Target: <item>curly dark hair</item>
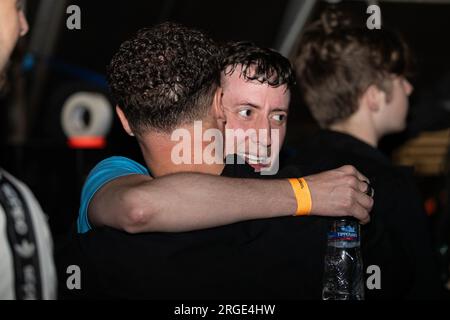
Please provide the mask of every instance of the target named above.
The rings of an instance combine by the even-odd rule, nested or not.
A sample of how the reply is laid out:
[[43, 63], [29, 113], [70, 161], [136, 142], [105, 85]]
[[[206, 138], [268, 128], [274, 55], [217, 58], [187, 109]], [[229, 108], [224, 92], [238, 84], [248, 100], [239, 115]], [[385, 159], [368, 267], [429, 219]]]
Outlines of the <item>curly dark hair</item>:
[[148, 130], [167, 133], [179, 126], [193, 121], [202, 119], [208, 112], [211, 106], [215, 92], [220, 82], [220, 50], [213, 40], [200, 31], [188, 28], [175, 23], [168, 22], [140, 30], [135, 37], [123, 43], [118, 52], [114, 56], [107, 70], [110, 88], [113, 96], [127, 118], [134, 133], [138, 135]]
[[327, 10], [322, 15], [320, 19], [313, 23], [305, 31], [301, 39], [296, 64], [297, 78], [305, 101], [318, 123], [325, 128], [352, 115], [358, 109], [358, 101], [369, 86], [374, 85], [386, 92], [389, 101], [392, 88], [392, 75], [403, 76], [407, 77], [411, 75], [411, 57], [408, 47], [400, 35], [388, 29], [372, 30], [367, 29], [365, 25], [358, 25], [345, 13], [338, 10]]
[[273, 87], [278, 87], [286, 84], [289, 90], [295, 85], [295, 75], [290, 61], [279, 53], [269, 48], [260, 47], [251, 42], [243, 41], [227, 43], [222, 49], [223, 56], [221, 64], [221, 69], [226, 75], [230, 75], [234, 73], [237, 66], [242, 66], [241, 76], [245, 79], [251, 81], [255, 80]]

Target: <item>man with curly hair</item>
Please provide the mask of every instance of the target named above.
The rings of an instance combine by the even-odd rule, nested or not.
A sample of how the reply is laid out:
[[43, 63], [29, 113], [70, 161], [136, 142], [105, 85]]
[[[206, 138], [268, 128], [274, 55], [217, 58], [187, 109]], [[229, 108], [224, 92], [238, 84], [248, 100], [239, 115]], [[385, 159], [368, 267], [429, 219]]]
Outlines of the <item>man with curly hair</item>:
[[[92, 171], [84, 188], [78, 223], [82, 248], [104, 280], [95, 289], [105, 296], [136, 298], [290, 297], [320, 297], [321, 265], [325, 238], [323, 224], [314, 218], [256, 219], [295, 215], [299, 206], [288, 180], [229, 179], [218, 175], [256, 177], [250, 167], [226, 166], [222, 163], [174, 165], [170, 158], [175, 143], [171, 139], [171, 132], [180, 127], [193, 131], [193, 120], [201, 120], [204, 129], [236, 126], [254, 112], [258, 121], [284, 126], [284, 119], [278, 115], [286, 112], [289, 101], [289, 85], [293, 84], [289, 62], [274, 52], [241, 45], [228, 56], [241, 59], [245, 52], [254, 57], [247, 61], [231, 59], [221, 76], [219, 48], [203, 33], [174, 24], [167, 23], [139, 31], [133, 39], [124, 42], [112, 61], [109, 70], [110, 87], [118, 103], [117, 111], [126, 133], [136, 136], [153, 179], [146, 168], [125, 158], [106, 159]], [[346, 215], [350, 212], [364, 220], [373, 202], [364, 192], [368, 189], [365, 178], [349, 167], [306, 178], [313, 202], [311, 210], [317, 214]], [[264, 68], [265, 55], [271, 57], [274, 67]], [[251, 88], [238, 93], [239, 83]], [[117, 229], [132, 233], [149, 232], [133, 236], [117, 231]], [[191, 231], [187, 233], [159, 233], [154, 231], [172, 232]], [[225, 79], [220, 87], [220, 76]], [[299, 175], [298, 171], [289, 176]]]

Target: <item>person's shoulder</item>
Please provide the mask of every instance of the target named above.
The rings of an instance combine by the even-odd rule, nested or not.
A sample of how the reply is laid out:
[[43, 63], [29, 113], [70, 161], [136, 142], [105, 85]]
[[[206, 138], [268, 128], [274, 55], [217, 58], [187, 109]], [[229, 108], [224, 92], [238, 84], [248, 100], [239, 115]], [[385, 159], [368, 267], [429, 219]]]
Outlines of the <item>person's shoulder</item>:
[[3, 176], [9, 181], [15, 185], [18, 186], [20, 186], [21, 190], [23, 188], [28, 190], [29, 191], [25, 184], [19, 180], [11, 174], [5, 170], [1, 168], [0, 169], [0, 177]]
[[97, 165], [97, 166], [114, 165], [124, 165], [128, 166], [130, 165], [134, 166], [143, 167], [140, 163], [129, 158], [122, 156], [112, 156], [100, 161]]
[[124, 157], [118, 156], [114, 156], [105, 159], [98, 163], [90, 172], [85, 182], [84, 188], [85, 190], [86, 186], [94, 185], [96, 190], [100, 186], [113, 179], [125, 175], [136, 174], [149, 175], [149, 171], [143, 166], [137, 162], [131, 159]]
[[105, 159], [98, 163], [90, 172], [82, 188], [78, 222], [78, 229], [80, 233], [86, 232], [92, 229], [87, 214], [89, 205], [92, 199], [97, 192], [99, 190], [108, 183], [115, 179], [126, 176], [133, 175], [150, 175], [150, 174], [147, 168], [135, 161], [125, 157], [118, 156], [114, 156]]
[[53, 262], [53, 244], [51, 232], [48, 224], [47, 217], [43, 211], [39, 203], [30, 189], [21, 181], [11, 174], [0, 168], [0, 178], [4, 177], [11, 188], [12, 186], [13, 192], [6, 195], [12, 203], [20, 204], [22, 214], [25, 218], [26, 225], [28, 230], [32, 230], [33, 236], [31, 236], [37, 247], [37, 255], [42, 266], [41, 274], [43, 285], [42, 291], [44, 299], [54, 299], [56, 296], [56, 277]]
[[25, 199], [36, 211], [41, 211], [42, 213], [42, 210], [39, 205], [32, 192], [25, 183], [24, 183], [3, 169], [0, 168], [0, 175], [2, 175], [11, 183], [15, 186]]
[[37, 227], [41, 228], [41, 224], [46, 226], [46, 221], [47, 217], [43, 211], [38, 201], [35, 197], [33, 193], [28, 187], [27, 185], [6, 171], [0, 168], [0, 174], [6, 178], [8, 182], [12, 184], [24, 199], [32, 215], [37, 217], [38, 221]]
[[133, 160], [126, 157], [120, 156], [112, 156], [101, 161], [91, 170], [90, 176], [107, 171], [112, 171], [116, 170], [122, 172], [131, 172], [139, 174], [149, 175], [148, 169], [141, 164]]

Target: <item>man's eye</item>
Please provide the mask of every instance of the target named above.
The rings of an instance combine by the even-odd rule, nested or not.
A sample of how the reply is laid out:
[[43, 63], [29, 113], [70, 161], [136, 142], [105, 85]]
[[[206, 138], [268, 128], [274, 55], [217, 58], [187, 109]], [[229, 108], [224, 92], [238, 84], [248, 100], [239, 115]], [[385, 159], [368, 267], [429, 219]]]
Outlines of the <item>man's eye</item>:
[[249, 117], [251, 115], [252, 111], [249, 109], [244, 109], [240, 111], [239, 110], [239, 115], [243, 116], [244, 117]]
[[282, 114], [276, 114], [272, 117], [275, 121], [279, 122], [283, 122], [286, 118], [286, 115]]

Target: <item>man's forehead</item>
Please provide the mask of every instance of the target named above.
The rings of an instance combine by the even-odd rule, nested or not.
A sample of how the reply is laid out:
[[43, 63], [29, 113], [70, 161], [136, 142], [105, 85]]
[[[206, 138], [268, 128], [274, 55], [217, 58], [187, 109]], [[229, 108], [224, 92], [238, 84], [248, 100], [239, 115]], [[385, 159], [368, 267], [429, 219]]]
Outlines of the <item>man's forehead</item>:
[[238, 66], [232, 73], [228, 72], [223, 72], [221, 82], [224, 92], [229, 98], [235, 100], [251, 98], [255, 100], [264, 99], [270, 93], [273, 99], [280, 100], [279, 104], [284, 100], [289, 99], [290, 95], [289, 89], [284, 85], [277, 87], [270, 86], [267, 82], [263, 83], [257, 80], [247, 80], [242, 74], [242, 67]]
[[[236, 81], [240, 80], [250, 82], [253, 80], [246, 79], [244, 75], [246, 75], [250, 77], [254, 76], [256, 70], [255, 66], [251, 65], [247, 67], [245, 67], [241, 64], [240, 64], [233, 66], [234, 65], [227, 66], [223, 72], [222, 73], [222, 81], [226, 82], [231, 81]], [[254, 80], [253, 81], [257, 82], [258, 81]]]
[[[256, 73], [256, 65], [244, 66], [241, 64], [237, 65], [233, 66], [232, 65], [228, 66], [222, 71], [221, 76], [221, 81], [222, 87], [226, 87], [231, 82], [235, 83], [246, 82], [258, 84], [268, 85], [267, 80], [272, 80], [278, 76], [275, 72], [272, 74], [270, 79], [265, 78], [262, 74], [261, 77], [257, 79], [253, 79]], [[283, 87], [286, 91], [288, 89], [286, 84], [278, 87]]]
[[238, 92], [235, 90], [230, 90], [228, 91], [224, 91], [223, 98], [223, 102], [225, 107], [235, 110], [244, 106], [251, 107], [269, 112], [275, 111], [283, 111], [288, 112], [289, 110], [290, 97], [289, 94], [257, 94], [259, 93], [254, 94], [247, 92]]

